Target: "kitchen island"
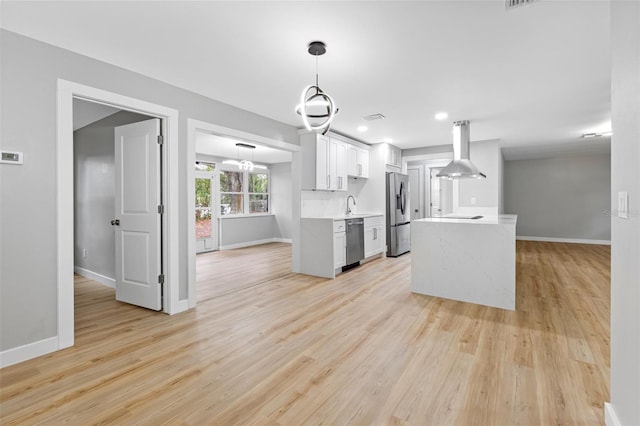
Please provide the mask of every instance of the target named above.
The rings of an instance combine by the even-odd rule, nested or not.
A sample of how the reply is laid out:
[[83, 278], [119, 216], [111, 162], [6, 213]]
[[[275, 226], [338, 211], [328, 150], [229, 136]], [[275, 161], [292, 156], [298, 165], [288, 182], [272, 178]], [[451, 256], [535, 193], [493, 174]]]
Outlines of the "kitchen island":
[[517, 215], [498, 215], [482, 217], [478, 219], [448, 217], [420, 219], [412, 221], [411, 236], [411, 267], [411, 291], [417, 293], [511, 310], [515, 310], [515, 270], [516, 266], [515, 237]]

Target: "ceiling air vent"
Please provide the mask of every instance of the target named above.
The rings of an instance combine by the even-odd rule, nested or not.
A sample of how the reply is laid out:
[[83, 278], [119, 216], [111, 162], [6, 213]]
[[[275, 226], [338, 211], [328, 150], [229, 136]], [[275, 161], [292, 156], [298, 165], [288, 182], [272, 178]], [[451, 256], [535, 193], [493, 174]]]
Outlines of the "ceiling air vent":
[[524, 6], [535, 2], [539, 0], [505, 0], [505, 9], [508, 10], [522, 6]]
[[363, 120], [368, 121], [379, 120], [387, 118], [382, 114], [380, 113], [375, 113], [377, 114], [373, 114], [366, 116], [362, 117]]

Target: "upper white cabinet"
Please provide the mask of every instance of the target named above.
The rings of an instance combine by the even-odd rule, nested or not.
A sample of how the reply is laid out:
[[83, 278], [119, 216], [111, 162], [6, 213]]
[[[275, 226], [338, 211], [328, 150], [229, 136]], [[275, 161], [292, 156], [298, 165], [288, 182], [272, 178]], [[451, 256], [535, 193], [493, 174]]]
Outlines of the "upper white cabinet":
[[302, 178], [302, 190], [317, 190], [346, 191], [347, 187], [346, 152], [346, 147], [343, 142], [323, 135], [312, 132], [303, 134], [301, 136]]
[[[342, 140], [329, 136], [313, 132], [300, 134], [302, 165], [302, 190], [309, 190], [347, 191], [348, 176], [363, 177], [368, 177], [369, 159], [369, 152], [362, 148], [354, 146]], [[354, 165], [350, 164], [352, 155], [354, 156]], [[355, 173], [350, 173], [352, 168]], [[356, 149], [353, 154], [352, 148]]]
[[386, 164], [391, 166], [398, 167], [402, 167], [402, 154], [401, 149], [389, 144], [388, 143], [386, 152], [385, 159]]
[[358, 177], [369, 178], [369, 151], [365, 149], [351, 145], [347, 145], [348, 155], [348, 175], [354, 177]]

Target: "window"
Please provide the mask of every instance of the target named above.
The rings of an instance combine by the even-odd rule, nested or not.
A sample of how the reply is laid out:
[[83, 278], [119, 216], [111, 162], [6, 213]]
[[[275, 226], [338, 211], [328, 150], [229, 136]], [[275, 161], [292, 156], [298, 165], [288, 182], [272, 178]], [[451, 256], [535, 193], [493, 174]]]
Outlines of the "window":
[[249, 213], [269, 213], [269, 201], [268, 174], [264, 173], [249, 173]]
[[233, 169], [223, 170], [220, 171], [220, 212], [221, 216], [230, 215], [255, 214], [265, 214], [269, 213], [269, 173], [263, 171], [259, 172], [239, 171]]
[[244, 213], [244, 198], [243, 187], [244, 173], [224, 170], [220, 171], [220, 199], [221, 215], [227, 215], [240, 214]]

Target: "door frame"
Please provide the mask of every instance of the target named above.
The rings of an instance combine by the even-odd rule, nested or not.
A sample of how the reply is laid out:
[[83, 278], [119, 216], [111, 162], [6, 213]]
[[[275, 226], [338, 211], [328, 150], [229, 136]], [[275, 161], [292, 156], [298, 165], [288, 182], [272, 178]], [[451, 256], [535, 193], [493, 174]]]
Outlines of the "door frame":
[[178, 111], [173, 109], [116, 93], [61, 79], [57, 79], [57, 90], [56, 183], [57, 217], [57, 307], [58, 349], [74, 346], [74, 245], [73, 132], [73, 97], [99, 103], [161, 119], [165, 150], [163, 157], [163, 184], [165, 211], [162, 222], [164, 230], [162, 248], [164, 254], [163, 265], [165, 273], [165, 283], [163, 301], [163, 312], [173, 314], [188, 309], [188, 302], [179, 300], [179, 229], [178, 216], [179, 212], [178, 171]]
[[300, 201], [301, 197], [300, 170], [300, 146], [295, 144], [274, 139], [240, 130], [189, 118], [187, 122], [187, 170], [186, 188], [188, 209], [187, 220], [187, 231], [188, 237], [187, 242], [188, 264], [188, 308], [196, 307], [196, 249], [195, 226], [195, 194], [193, 188], [195, 176], [196, 146], [196, 136], [198, 132], [208, 133], [220, 136], [249, 141], [263, 145], [291, 152], [292, 157], [292, 268], [295, 273], [299, 238], [299, 230], [296, 226], [300, 219]]
[[[418, 200], [418, 216], [421, 218], [427, 217], [424, 213], [424, 209], [425, 205], [424, 200], [424, 188], [425, 184], [424, 171], [424, 164], [417, 165], [407, 166], [407, 174], [409, 175], [411, 170], [416, 170], [418, 173], [418, 186], [417, 190]], [[410, 194], [414, 192], [414, 188], [410, 188]], [[413, 209], [416, 207], [412, 206], [410, 207]]]

